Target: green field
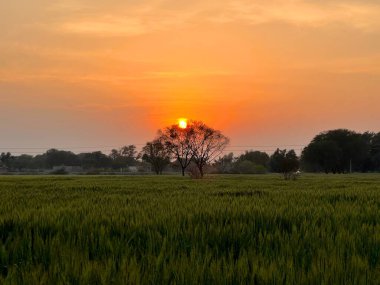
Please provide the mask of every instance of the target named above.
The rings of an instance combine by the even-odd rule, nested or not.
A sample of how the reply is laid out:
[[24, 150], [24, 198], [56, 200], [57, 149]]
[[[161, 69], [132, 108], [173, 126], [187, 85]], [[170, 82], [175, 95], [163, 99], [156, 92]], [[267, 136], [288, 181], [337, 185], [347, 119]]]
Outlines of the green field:
[[275, 175], [257, 176], [210, 176], [203, 180], [193, 180], [176, 176], [155, 177], [151, 176], [131, 177], [114, 176], [80, 177], [12, 177], [8, 176], [0, 177], [0, 284], [260, 284], [380, 284], [380, 175], [303, 176], [297, 181], [285, 181]]

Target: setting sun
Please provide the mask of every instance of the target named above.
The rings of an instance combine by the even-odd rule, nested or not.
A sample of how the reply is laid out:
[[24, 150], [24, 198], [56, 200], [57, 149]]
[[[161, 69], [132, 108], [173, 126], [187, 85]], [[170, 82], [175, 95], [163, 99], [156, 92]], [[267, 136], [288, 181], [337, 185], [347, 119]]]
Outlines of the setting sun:
[[178, 119], [178, 126], [182, 129], [186, 129], [187, 127], [187, 119], [185, 118], [182, 118]]

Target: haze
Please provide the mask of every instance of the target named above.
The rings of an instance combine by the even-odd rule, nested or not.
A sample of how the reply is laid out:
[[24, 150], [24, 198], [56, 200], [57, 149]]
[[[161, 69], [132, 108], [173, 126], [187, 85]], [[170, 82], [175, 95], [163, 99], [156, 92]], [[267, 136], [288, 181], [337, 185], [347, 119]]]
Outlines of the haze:
[[154, 137], [157, 129], [176, 122], [181, 117], [200, 120], [222, 131], [231, 138], [231, 150], [238, 146], [263, 146], [265, 150], [272, 150], [272, 146], [306, 145], [317, 132], [337, 128], [347, 128], [359, 131], [380, 131], [380, 3], [374, 0], [328, 0], [309, 1], [303, 0], [217, 1], [212, 0], [176, 1], [143, 0], [121, 1], [79, 0], [75, 1], [14, 0], [0, 2], [0, 151], [25, 152], [44, 152], [38, 148], [59, 147], [75, 150], [95, 148], [107, 151], [109, 147], [144, 143]]

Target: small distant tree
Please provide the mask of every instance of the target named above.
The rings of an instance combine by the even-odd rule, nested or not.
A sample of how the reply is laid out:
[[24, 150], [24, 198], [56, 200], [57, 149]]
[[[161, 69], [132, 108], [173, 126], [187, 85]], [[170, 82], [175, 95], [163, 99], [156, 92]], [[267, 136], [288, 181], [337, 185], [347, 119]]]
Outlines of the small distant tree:
[[72, 152], [54, 149], [49, 149], [46, 153], [46, 162], [48, 167], [51, 168], [55, 166], [60, 166], [64, 165], [69, 166], [76, 166], [80, 165], [80, 160], [78, 156]]
[[218, 158], [213, 165], [215, 168], [217, 173], [230, 173], [233, 171], [234, 163], [235, 158], [233, 153], [230, 153]]
[[116, 149], [112, 149], [110, 155], [109, 153], [109, 158], [110, 158], [112, 162], [111, 164], [113, 169], [122, 169], [129, 166], [134, 166], [137, 164], [137, 160], [139, 157], [137, 150], [135, 145], [126, 145], [128, 146], [124, 146], [118, 150]]
[[142, 160], [151, 164], [152, 168], [155, 172], [157, 175], [162, 174], [162, 172], [166, 166], [170, 163], [170, 154], [168, 150], [166, 149], [164, 144], [161, 140], [157, 139], [156, 139], [151, 142], [146, 143], [146, 144], [143, 148], [140, 154], [142, 158]]
[[112, 149], [110, 155], [109, 153], [109, 157], [114, 161], [117, 160], [120, 156], [120, 154], [118, 150], [116, 149]]
[[270, 157], [270, 165], [272, 172], [281, 173], [283, 174], [285, 179], [287, 180], [291, 178], [293, 173], [299, 169], [299, 160], [294, 150], [287, 151], [286, 149], [284, 150], [277, 149], [274, 154]]
[[33, 165], [33, 156], [31, 155], [23, 154], [14, 158], [13, 164], [13, 168], [19, 170], [17, 171], [21, 171], [24, 169], [31, 169]]
[[4, 153], [5, 152], [1, 153], [0, 158], [0, 162], [5, 166], [8, 168], [11, 168], [11, 165], [14, 158], [11, 154], [10, 152]]
[[100, 151], [94, 151], [96, 152], [86, 153], [82, 153], [77, 156], [80, 158], [82, 167], [86, 169], [105, 169], [110, 167], [112, 162], [109, 156], [108, 156], [104, 154]]
[[138, 157], [138, 153], [135, 145], [127, 145], [129, 146], [125, 146], [120, 149], [120, 154], [123, 159], [126, 163], [128, 165], [135, 165]]
[[256, 165], [260, 165], [266, 168], [268, 167], [270, 157], [269, 156], [266, 152], [257, 151], [249, 150], [251, 151], [246, 151], [246, 152], [238, 157], [237, 161], [250, 161]]

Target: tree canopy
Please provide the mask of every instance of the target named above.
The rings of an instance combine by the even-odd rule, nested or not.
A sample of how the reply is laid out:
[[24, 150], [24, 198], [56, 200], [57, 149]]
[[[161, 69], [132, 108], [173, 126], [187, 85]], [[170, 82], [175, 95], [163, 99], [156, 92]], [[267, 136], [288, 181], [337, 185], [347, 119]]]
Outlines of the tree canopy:
[[270, 160], [270, 167], [272, 172], [281, 173], [285, 174], [284, 175], [285, 179], [288, 179], [290, 174], [295, 171], [299, 170], [299, 160], [294, 150], [289, 150], [288, 152], [285, 148], [284, 150], [277, 149], [271, 157]]
[[323, 171], [327, 173], [345, 173], [353, 171], [360, 171], [362, 172], [374, 170], [376, 167], [376, 158], [379, 149], [376, 145], [380, 135], [368, 132], [361, 134], [345, 129], [337, 129], [318, 134], [302, 152], [302, 164], [304, 168], [310, 171]]
[[225, 148], [229, 143], [229, 139], [222, 134], [219, 130], [216, 130], [199, 121], [190, 121], [185, 128], [175, 125], [168, 127], [163, 130], [159, 131], [159, 140], [163, 142], [167, 150], [176, 158], [180, 165], [182, 174], [184, 177], [186, 168], [193, 162], [197, 167], [200, 173], [200, 177], [204, 177], [204, 168], [206, 164], [210, 162], [222, 153]]
[[168, 149], [166, 149], [164, 144], [160, 139], [156, 139], [154, 140], [146, 143], [146, 144], [142, 149], [141, 154], [142, 160], [147, 162], [151, 164], [153, 169], [156, 174], [162, 174], [163, 171], [166, 165], [167, 166], [170, 162], [170, 153]]

